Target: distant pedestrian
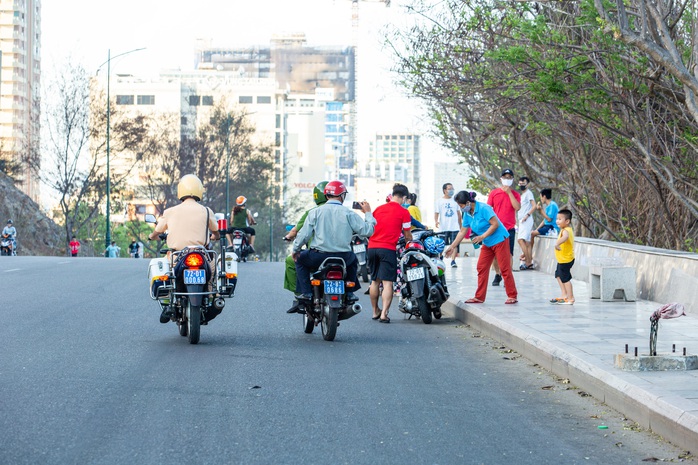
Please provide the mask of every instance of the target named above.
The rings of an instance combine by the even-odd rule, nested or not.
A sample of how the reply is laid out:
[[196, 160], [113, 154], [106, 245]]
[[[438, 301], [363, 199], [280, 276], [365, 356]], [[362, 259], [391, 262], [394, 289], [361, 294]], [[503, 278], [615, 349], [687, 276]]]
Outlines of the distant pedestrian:
[[105, 250], [105, 256], [108, 258], [118, 258], [120, 254], [120, 247], [117, 246], [113, 240], [110, 245]]
[[531, 235], [533, 227], [533, 219], [532, 215], [535, 210], [535, 200], [532, 192], [528, 187], [530, 181], [528, 177], [524, 176], [519, 178], [518, 185], [521, 192], [521, 198], [520, 202], [521, 206], [517, 213], [518, 219], [518, 243], [522, 251], [520, 270], [533, 270], [531, 240]]
[[140, 258], [144, 258], [144, 246], [143, 242], [139, 241], [138, 242], [138, 253]]
[[571, 269], [575, 262], [574, 247], [574, 232], [570, 225], [572, 217], [571, 211], [567, 209], [561, 209], [556, 216], [556, 223], [560, 230], [557, 241], [555, 243], [555, 256], [557, 263], [555, 275], [562, 293], [561, 297], [551, 299], [550, 302], [554, 304], [569, 305], [573, 305], [575, 301], [573, 291]]
[[128, 247], [131, 258], [139, 258], [139, 246], [135, 238], [131, 242]]
[[539, 210], [544, 219], [540, 224], [537, 229], [532, 231], [531, 236], [531, 251], [533, 251], [535, 237], [539, 235], [545, 236], [554, 230], [557, 231], [556, 220], [559, 208], [556, 202], [552, 200], [552, 190], [548, 188], [540, 190], [540, 200], [534, 209]]
[[81, 244], [76, 238], [77, 237], [73, 236], [69, 244], [71, 255], [72, 257], [76, 257], [78, 255]]
[[482, 202], [475, 202], [475, 192], [460, 191], [455, 197], [458, 206], [463, 209], [463, 217], [462, 228], [451, 245], [443, 252], [447, 258], [454, 253], [459, 243], [464, 239], [469, 227], [476, 236], [471, 238], [472, 244], [482, 244], [477, 265], [477, 289], [474, 297], [466, 301], [466, 303], [483, 303], [486, 297], [490, 266], [496, 256], [499, 261], [507, 297], [505, 304], [516, 304], [518, 295], [511, 267], [510, 251], [508, 242], [509, 234], [490, 206]]
[[[369, 290], [371, 303], [373, 310], [373, 320], [378, 320], [383, 323], [390, 323], [388, 315], [394, 292], [393, 284], [397, 278], [397, 254], [396, 247], [402, 232], [407, 241], [412, 240], [412, 235], [410, 231], [411, 221], [411, 215], [403, 206], [409, 193], [407, 187], [401, 184], [394, 184], [391, 201], [378, 207], [373, 213], [376, 223], [374, 233], [369, 239], [367, 254], [368, 264], [372, 281]], [[382, 310], [378, 305], [379, 296], [382, 298]], [[381, 282], [383, 286], [382, 293], [380, 289]]]
[[[442, 187], [443, 196], [436, 201], [435, 210], [435, 227], [444, 233], [444, 238], [446, 245], [451, 244], [459, 232], [462, 219], [460, 209], [453, 199], [454, 193], [454, 186], [450, 183], [445, 183]], [[457, 248], [451, 262], [451, 267], [455, 268], [457, 265], [455, 260], [458, 256], [458, 250]]]
[[[521, 197], [512, 187], [514, 178], [514, 174], [511, 169], [507, 168], [501, 172], [501, 187], [495, 189], [491, 191], [488, 197], [487, 204], [492, 207], [498, 218], [509, 234], [508, 244], [510, 251], [510, 266], [513, 266], [513, 254], [516, 231], [516, 212], [521, 208], [520, 201]], [[493, 268], [495, 275], [492, 285], [499, 286], [502, 280], [502, 276], [500, 273], [500, 264], [497, 256], [493, 263]]]

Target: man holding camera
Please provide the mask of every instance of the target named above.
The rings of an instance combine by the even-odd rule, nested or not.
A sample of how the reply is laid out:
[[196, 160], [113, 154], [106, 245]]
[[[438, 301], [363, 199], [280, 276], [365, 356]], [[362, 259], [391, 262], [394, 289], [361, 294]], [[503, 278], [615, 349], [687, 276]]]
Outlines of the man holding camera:
[[[296, 263], [297, 282], [296, 289], [298, 301], [306, 301], [312, 299], [312, 288], [310, 282], [310, 275], [312, 271], [316, 270], [327, 257], [339, 257], [345, 260], [347, 268], [347, 281], [355, 283], [353, 288], [348, 286], [347, 300], [350, 304], [358, 300], [353, 292], [360, 288], [357, 277], [358, 262], [350, 244], [353, 233], [368, 237], [373, 234], [375, 221], [371, 213], [371, 206], [366, 202], [361, 202], [359, 206], [365, 215], [365, 219], [343, 206], [347, 193], [345, 185], [339, 181], [331, 181], [324, 187], [324, 194], [327, 199], [325, 204], [309, 211], [306, 221], [298, 233], [293, 244], [292, 255]], [[300, 252], [301, 248], [312, 239], [311, 249]]]
[[[388, 313], [393, 297], [393, 283], [397, 278], [397, 256], [396, 247], [402, 233], [407, 241], [412, 240], [411, 227], [411, 217], [409, 211], [403, 207], [409, 195], [407, 187], [401, 184], [394, 184], [391, 201], [376, 208], [373, 215], [377, 222], [374, 233], [369, 240], [367, 254], [368, 265], [372, 280], [369, 290], [373, 313], [373, 319], [385, 323], [389, 323]], [[383, 309], [378, 308], [378, 297], [382, 297]], [[383, 289], [381, 294], [379, 287], [382, 282]]]

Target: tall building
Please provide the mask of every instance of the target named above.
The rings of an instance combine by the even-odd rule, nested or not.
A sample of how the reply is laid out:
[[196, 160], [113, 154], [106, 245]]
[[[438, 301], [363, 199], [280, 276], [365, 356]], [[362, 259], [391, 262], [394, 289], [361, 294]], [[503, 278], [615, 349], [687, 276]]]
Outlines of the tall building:
[[387, 134], [376, 134], [369, 144], [369, 157], [367, 162], [361, 164], [359, 168], [359, 176], [375, 178], [387, 181], [403, 183], [415, 192], [419, 192], [420, 170], [420, 136], [416, 134], [403, 133]]
[[0, 150], [8, 154], [22, 166], [22, 190], [34, 200], [38, 202], [40, 193], [37, 166], [31, 167], [27, 161], [30, 157], [33, 163], [39, 163], [40, 68], [41, 14], [41, 0], [0, 0], [0, 51], [1, 55], [0, 82]]
[[326, 155], [334, 159], [334, 165], [339, 177], [351, 184], [353, 180], [349, 173], [355, 169], [356, 151], [352, 136], [355, 132], [350, 116], [355, 105], [355, 70], [354, 49], [350, 47], [323, 47], [307, 46], [305, 33], [291, 33], [272, 36], [269, 46], [263, 46], [228, 48], [211, 48], [202, 43], [197, 53], [196, 66], [198, 70], [208, 70], [214, 72], [236, 72], [240, 77], [255, 78], [273, 78], [281, 89], [291, 97], [297, 95], [306, 100], [306, 107], [315, 106], [307, 102], [309, 95], [311, 100], [328, 102], [326, 110], [327, 122], [326, 129], [331, 132], [326, 136], [328, 146]]

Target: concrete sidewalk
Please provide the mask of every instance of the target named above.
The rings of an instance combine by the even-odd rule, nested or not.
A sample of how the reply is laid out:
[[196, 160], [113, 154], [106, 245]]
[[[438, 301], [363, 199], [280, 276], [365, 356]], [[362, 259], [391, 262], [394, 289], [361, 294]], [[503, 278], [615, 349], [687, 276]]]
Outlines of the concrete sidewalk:
[[[486, 302], [482, 304], [465, 304], [464, 301], [474, 296], [476, 287], [476, 258], [457, 259], [458, 268], [447, 269], [446, 276], [451, 297], [443, 309], [461, 321], [483, 332], [560, 377], [567, 378], [575, 385], [642, 425], [677, 445], [691, 451], [698, 449], [698, 370], [663, 372], [625, 372], [614, 367], [614, 355], [625, 352], [625, 344], [629, 345], [630, 354], [637, 346], [639, 354], [649, 354], [650, 315], [662, 304], [648, 301], [626, 302], [603, 302], [589, 299], [590, 286], [582, 281], [573, 281], [576, 302], [573, 306], [549, 304], [549, 300], [561, 294], [554, 276], [536, 271], [514, 272], [519, 303], [505, 306], [506, 296], [503, 285], [496, 287], [489, 285]], [[698, 353], [698, 318], [691, 314], [676, 319], [660, 321], [657, 348], [658, 355], [671, 353], [673, 343], [679, 355], [684, 347], [689, 355]]]

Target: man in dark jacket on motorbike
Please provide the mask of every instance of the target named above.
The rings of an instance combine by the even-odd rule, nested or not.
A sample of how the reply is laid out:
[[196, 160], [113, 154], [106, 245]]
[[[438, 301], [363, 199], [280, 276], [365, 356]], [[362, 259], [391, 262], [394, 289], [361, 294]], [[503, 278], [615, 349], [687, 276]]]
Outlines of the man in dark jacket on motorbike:
[[[178, 198], [182, 201], [179, 205], [166, 209], [158, 221], [153, 232], [149, 235], [149, 239], [154, 240], [161, 234], [167, 231], [167, 244], [170, 250], [175, 251], [194, 245], [206, 246], [210, 239], [210, 234], [215, 241], [220, 237], [216, 220], [212, 210], [199, 204], [203, 196], [204, 188], [198, 177], [191, 173], [182, 177], [178, 185]], [[167, 306], [163, 311], [160, 318], [161, 323], [167, 323], [170, 319], [171, 311]], [[212, 280], [215, 273], [210, 273]]]
[[[353, 293], [360, 288], [357, 275], [358, 263], [350, 244], [352, 236], [356, 234], [367, 237], [373, 234], [375, 223], [370, 206], [367, 202], [361, 202], [361, 211], [365, 213], [365, 219], [343, 206], [347, 191], [345, 185], [339, 181], [331, 181], [325, 186], [324, 193], [328, 201], [323, 205], [310, 211], [303, 226], [296, 237], [293, 246], [293, 257], [296, 262], [297, 280], [297, 299], [306, 301], [312, 299], [312, 288], [310, 282], [310, 273], [318, 268], [327, 257], [340, 257], [345, 261], [347, 268], [347, 281], [355, 283], [355, 288], [348, 288], [347, 301], [351, 303], [359, 300]], [[309, 250], [301, 252], [301, 248], [312, 238], [312, 244]]]

